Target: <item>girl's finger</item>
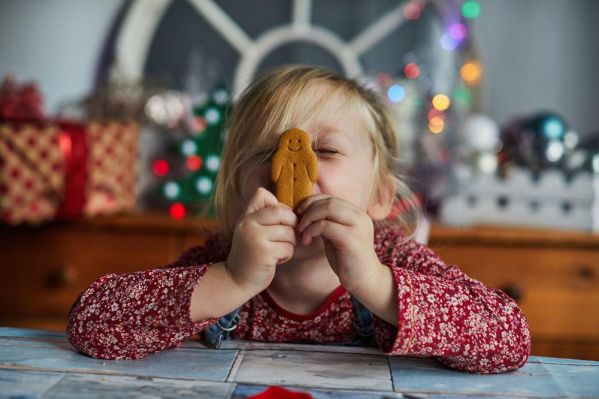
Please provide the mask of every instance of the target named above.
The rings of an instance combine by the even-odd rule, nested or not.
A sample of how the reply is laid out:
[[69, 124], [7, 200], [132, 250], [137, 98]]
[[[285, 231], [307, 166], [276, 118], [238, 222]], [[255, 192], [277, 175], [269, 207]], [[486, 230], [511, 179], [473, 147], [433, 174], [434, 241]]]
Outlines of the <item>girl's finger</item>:
[[296, 209], [296, 213], [300, 215], [304, 212], [306, 208], [316, 201], [330, 197], [332, 196], [328, 194], [324, 194], [320, 193], [322, 194], [315, 194], [306, 198], [301, 202], [300, 203]]
[[278, 259], [277, 264], [278, 265], [282, 263], [284, 263], [288, 261], [293, 257], [294, 249], [294, 245], [292, 245], [288, 243], [281, 243], [281, 245], [278, 245], [274, 251], [274, 256]]
[[354, 225], [359, 213], [355, 206], [347, 201], [333, 197], [329, 197], [315, 201], [305, 210], [297, 227], [299, 232], [301, 232], [309, 225], [317, 220], [326, 219], [348, 226]]
[[321, 236], [326, 238], [337, 246], [346, 241], [348, 232], [347, 226], [325, 219], [322, 219], [309, 225], [302, 234], [301, 239], [302, 244], [309, 245], [314, 238]]
[[269, 241], [274, 242], [288, 243], [294, 246], [296, 245], [296, 234], [293, 228], [288, 226], [280, 225], [273, 225], [275, 226], [270, 226], [264, 231], [265, 236]]
[[284, 205], [277, 205], [261, 209], [249, 217], [253, 218], [258, 223], [265, 226], [284, 225], [294, 227], [297, 225], [298, 219], [294, 212], [288, 207]]

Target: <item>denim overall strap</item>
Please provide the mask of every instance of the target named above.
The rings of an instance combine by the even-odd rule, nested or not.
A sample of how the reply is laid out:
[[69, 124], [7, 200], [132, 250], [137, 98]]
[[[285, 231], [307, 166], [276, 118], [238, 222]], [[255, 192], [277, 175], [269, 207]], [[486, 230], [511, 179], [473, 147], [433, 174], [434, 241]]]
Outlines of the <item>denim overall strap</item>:
[[376, 345], [376, 342], [374, 338], [374, 321], [372, 313], [354, 296], [352, 294], [351, 297], [355, 315], [354, 326], [357, 332], [364, 344], [371, 346]]
[[[230, 339], [231, 332], [236, 329], [240, 319], [240, 314], [241, 306], [233, 311], [217, 320], [217, 322], [209, 326], [203, 331], [204, 335], [204, 343], [209, 346], [215, 348], [220, 348], [223, 340]], [[365, 344], [369, 346], [377, 345], [374, 336], [374, 320], [371, 312], [356, 298], [352, 295], [351, 297], [355, 315], [354, 326], [358, 335], [360, 336], [360, 341], [353, 344], [358, 345]]]
[[209, 326], [203, 331], [205, 344], [214, 348], [219, 349], [224, 339], [229, 339], [232, 331], [235, 330], [240, 319], [239, 312], [240, 314], [241, 306], [217, 320], [217, 322]]

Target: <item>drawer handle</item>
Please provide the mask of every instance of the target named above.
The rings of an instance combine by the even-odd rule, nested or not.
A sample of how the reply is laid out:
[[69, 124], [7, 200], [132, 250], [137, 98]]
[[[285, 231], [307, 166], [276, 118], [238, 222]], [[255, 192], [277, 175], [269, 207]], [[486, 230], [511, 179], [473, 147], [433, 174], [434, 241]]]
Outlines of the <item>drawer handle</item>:
[[68, 267], [64, 266], [56, 269], [49, 272], [46, 279], [46, 283], [48, 287], [53, 289], [62, 288], [69, 286], [75, 281], [75, 272], [73, 268]]
[[522, 289], [518, 285], [513, 283], [509, 283], [502, 287], [500, 289], [510, 297], [517, 302], [518, 302], [522, 299], [523, 293]]
[[578, 273], [580, 277], [584, 280], [593, 280], [595, 277], [595, 273], [591, 266], [587, 265], [584, 265], [579, 268]]

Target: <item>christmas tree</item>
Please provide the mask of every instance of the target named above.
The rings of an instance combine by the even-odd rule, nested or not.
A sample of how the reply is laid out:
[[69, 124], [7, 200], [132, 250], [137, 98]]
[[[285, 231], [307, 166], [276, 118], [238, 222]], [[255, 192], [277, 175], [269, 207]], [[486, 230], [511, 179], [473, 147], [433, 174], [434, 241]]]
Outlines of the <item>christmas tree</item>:
[[222, 85], [210, 92], [207, 98], [194, 106], [192, 120], [189, 124], [191, 133], [180, 139], [176, 140], [169, 146], [168, 151], [164, 156], [154, 160], [152, 167], [153, 173], [160, 178], [157, 188], [163, 200], [168, 204], [170, 216], [176, 219], [182, 219], [188, 212], [199, 213], [207, 203], [213, 192], [217, 175], [220, 165], [220, 160], [223, 144], [226, 116], [230, 109], [230, 94]]

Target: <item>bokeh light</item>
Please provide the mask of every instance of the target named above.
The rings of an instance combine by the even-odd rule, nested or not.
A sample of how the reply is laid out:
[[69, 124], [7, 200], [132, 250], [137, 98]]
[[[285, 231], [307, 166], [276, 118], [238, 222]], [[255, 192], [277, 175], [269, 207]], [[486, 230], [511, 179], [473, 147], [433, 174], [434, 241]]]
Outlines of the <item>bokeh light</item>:
[[401, 85], [395, 84], [391, 86], [390, 86], [388, 90], [387, 95], [389, 99], [390, 100], [394, 102], [400, 102], [405, 96], [405, 90]]
[[478, 61], [472, 60], [466, 62], [460, 69], [460, 74], [462, 78], [467, 84], [472, 85], [479, 83], [482, 75], [482, 66]]
[[432, 100], [432, 104], [435, 109], [439, 111], [444, 111], [448, 109], [451, 104], [451, 101], [449, 97], [445, 94], [438, 94], [434, 96]]

